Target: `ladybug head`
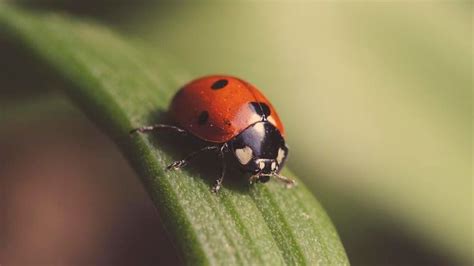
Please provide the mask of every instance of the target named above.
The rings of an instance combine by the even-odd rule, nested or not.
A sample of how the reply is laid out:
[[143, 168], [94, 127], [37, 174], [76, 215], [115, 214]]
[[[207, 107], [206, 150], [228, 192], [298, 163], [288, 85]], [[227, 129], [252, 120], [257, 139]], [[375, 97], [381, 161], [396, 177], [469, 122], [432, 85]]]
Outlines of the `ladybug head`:
[[288, 152], [284, 139], [281, 135], [277, 128], [267, 121], [262, 121], [252, 125], [243, 131], [230, 142], [230, 149], [244, 170], [252, 175], [251, 181], [265, 182], [269, 181], [270, 177], [279, 173], [285, 162]]

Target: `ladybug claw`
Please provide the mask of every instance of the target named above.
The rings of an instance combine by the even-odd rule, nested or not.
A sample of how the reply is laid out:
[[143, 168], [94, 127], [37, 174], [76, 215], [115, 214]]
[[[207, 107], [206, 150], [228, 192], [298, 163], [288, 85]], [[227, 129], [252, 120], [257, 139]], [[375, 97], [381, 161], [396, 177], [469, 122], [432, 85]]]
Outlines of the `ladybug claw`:
[[296, 187], [296, 182], [294, 180], [290, 180], [285, 184], [285, 188], [290, 189], [294, 187], [295, 185]]
[[177, 170], [185, 166], [188, 163], [184, 160], [178, 160], [180, 161], [175, 161], [166, 167], [167, 170]]
[[280, 175], [277, 173], [273, 173], [273, 176], [279, 180], [280, 181], [284, 183], [286, 188], [288, 189], [293, 187], [297, 185], [296, 184], [295, 180], [288, 178], [284, 176]]
[[212, 193], [216, 193], [217, 194], [220, 189], [220, 185], [214, 185], [211, 190]]
[[216, 180], [216, 181], [211, 190], [214, 193], [218, 193], [221, 188], [222, 182], [221, 180]]
[[252, 176], [251, 176], [249, 180], [249, 184], [252, 185], [255, 183], [257, 183], [258, 177], [258, 175], [254, 175]]
[[140, 130], [140, 128], [135, 128], [137, 129], [133, 129], [129, 131], [129, 135], [132, 135], [138, 132], [142, 132]]
[[145, 127], [141, 127], [133, 129], [129, 131], [129, 135], [132, 135], [136, 133], [144, 133], [150, 131], [152, 131], [154, 128], [151, 126], [143, 126]]

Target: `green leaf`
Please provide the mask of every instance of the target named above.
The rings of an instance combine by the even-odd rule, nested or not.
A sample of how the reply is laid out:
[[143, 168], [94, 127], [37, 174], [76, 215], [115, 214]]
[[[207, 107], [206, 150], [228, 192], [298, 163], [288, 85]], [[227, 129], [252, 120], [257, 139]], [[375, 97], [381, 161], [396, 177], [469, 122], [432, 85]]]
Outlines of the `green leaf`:
[[[0, 33], [19, 46], [38, 63], [46, 67], [65, 84], [62, 88], [79, 107], [102, 129], [114, 140], [140, 176], [155, 205], [159, 211], [167, 229], [173, 237], [186, 262], [190, 264], [257, 264], [280, 265], [284, 264], [335, 265], [348, 264], [346, 254], [333, 225], [320, 205], [301, 182], [293, 189], [285, 189], [275, 181], [263, 185], [245, 186], [244, 180], [238, 181], [239, 173], [225, 179], [224, 187], [218, 195], [210, 193], [210, 186], [217, 173], [214, 165], [180, 171], [164, 171], [165, 166], [174, 159], [178, 158], [189, 145], [170, 144], [173, 140], [164, 137], [158, 141], [156, 136], [135, 135], [131, 136], [127, 133], [133, 128], [154, 122], [166, 111], [167, 104], [175, 91], [190, 78], [183, 74], [162, 56], [162, 61], [150, 63], [146, 49], [130, 45], [124, 38], [99, 25], [56, 14], [46, 13], [36, 13], [0, 3]], [[285, 175], [294, 176], [290, 171], [286, 170]]]

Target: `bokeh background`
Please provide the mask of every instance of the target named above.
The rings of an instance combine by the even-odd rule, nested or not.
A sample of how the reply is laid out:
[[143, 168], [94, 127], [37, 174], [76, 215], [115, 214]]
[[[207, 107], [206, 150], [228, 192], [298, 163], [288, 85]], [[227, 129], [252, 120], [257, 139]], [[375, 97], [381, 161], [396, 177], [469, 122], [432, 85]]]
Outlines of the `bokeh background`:
[[[336, 226], [352, 265], [457, 265], [472, 264], [472, 77], [472, 1], [302, 1], [192, 2], [124, 1], [23, 0], [12, 1], [33, 9], [64, 13], [105, 24], [140, 47], [146, 47], [150, 57], [163, 61], [162, 54], [192, 77], [221, 72], [238, 76], [257, 84], [273, 102], [286, 126], [291, 153], [288, 166], [303, 179], [326, 209]], [[61, 95], [53, 91], [58, 84], [0, 35], [0, 262], [14, 265], [59, 263], [79, 265], [180, 263], [159, 223], [159, 218], [135, 175], [113, 144]]]

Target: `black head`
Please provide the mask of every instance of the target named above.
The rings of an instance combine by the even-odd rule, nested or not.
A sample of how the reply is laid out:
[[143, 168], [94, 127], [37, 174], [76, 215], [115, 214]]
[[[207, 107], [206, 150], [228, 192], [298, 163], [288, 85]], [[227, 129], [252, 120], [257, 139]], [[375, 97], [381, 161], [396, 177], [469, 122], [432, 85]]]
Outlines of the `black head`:
[[244, 170], [252, 174], [252, 178], [260, 182], [267, 182], [271, 176], [279, 172], [283, 166], [288, 153], [288, 149], [285, 144], [285, 142], [278, 129], [270, 123], [266, 121], [262, 121], [252, 125], [243, 131], [228, 144], [232, 152]]

